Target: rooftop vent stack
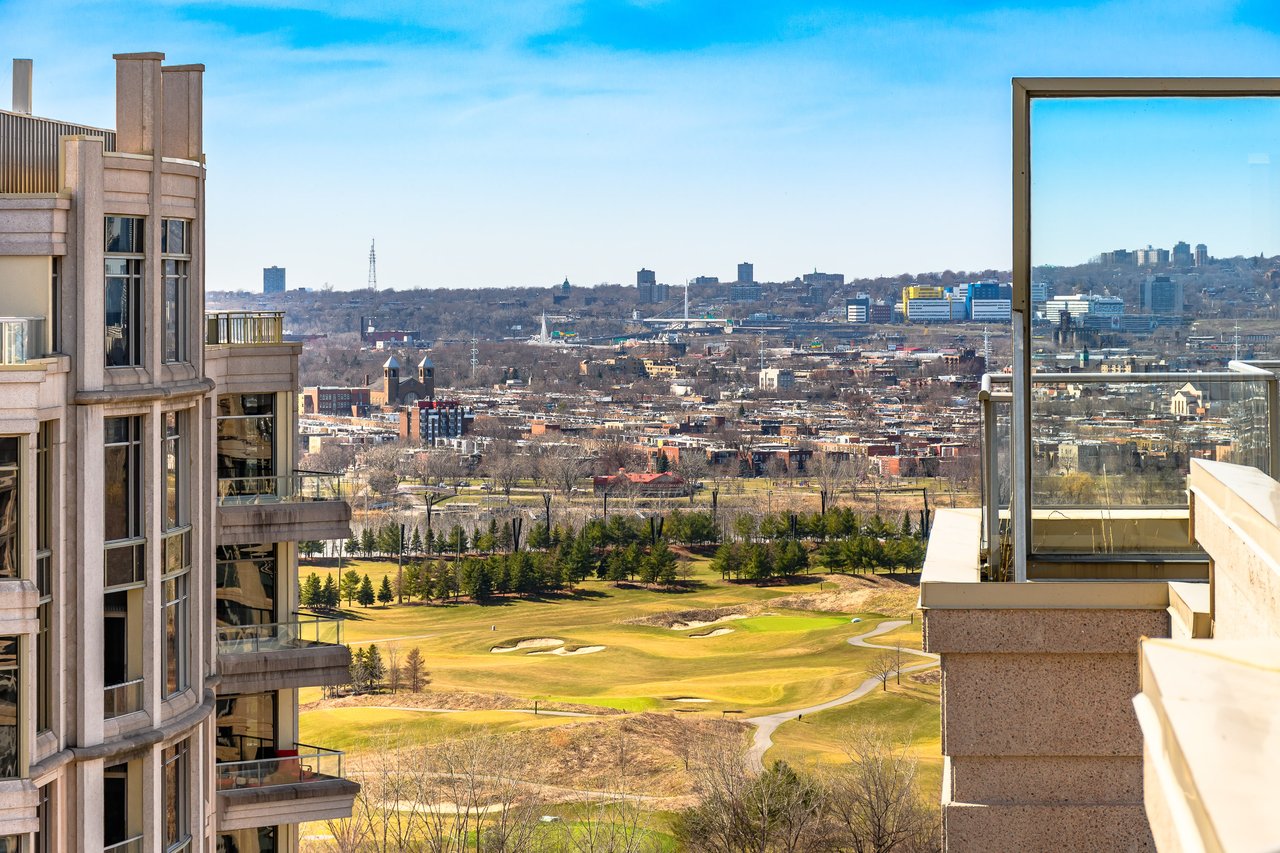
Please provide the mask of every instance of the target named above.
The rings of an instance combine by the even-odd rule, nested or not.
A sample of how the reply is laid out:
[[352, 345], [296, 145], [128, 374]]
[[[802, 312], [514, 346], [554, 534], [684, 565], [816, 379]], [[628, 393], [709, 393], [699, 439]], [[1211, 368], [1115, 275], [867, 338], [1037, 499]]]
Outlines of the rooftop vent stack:
[[14, 59], [12, 75], [12, 112], [32, 115], [33, 75], [33, 61], [29, 59]]

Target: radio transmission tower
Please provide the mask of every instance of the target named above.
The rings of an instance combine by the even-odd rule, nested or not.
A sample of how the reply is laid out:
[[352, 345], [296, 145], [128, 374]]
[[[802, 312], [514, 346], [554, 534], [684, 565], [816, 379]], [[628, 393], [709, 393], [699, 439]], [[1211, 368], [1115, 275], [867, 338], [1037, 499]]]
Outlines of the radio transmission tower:
[[479, 364], [478, 351], [478, 340], [474, 337], [471, 341], [470, 358], [471, 377], [474, 378], [476, 370]]
[[377, 291], [376, 260], [375, 241], [371, 240], [371, 246], [369, 254], [368, 281], [368, 289], [372, 291]]

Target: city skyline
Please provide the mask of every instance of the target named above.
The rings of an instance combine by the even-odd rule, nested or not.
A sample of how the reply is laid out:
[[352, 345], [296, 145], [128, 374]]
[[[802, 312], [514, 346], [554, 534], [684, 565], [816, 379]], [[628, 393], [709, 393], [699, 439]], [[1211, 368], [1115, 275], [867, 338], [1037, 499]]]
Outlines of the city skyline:
[[[83, 88], [78, 81], [103, 78], [112, 52], [164, 48], [173, 62], [204, 61], [209, 125], [209, 288], [251, 290], [266, 265], [289, 267], [292, 287], [364, 288], [369, 238], [379, 239], [379, 284], [386, 288], [501, 286], [631, 281], [636, 269], [649, 266], [670, 284], [708, 274], [730, 279], [736, 262], [751, 258], [759, 280], [786, 280], [814, 268], [860, 277], [948, 269], [1009, 268], [1009, 77], [1016, 75], [1255, 75], [1273, 72], [1280, 20], [1266, 4], [1210, 2], [1153, 6], [1145, 3], [1023, 4], [1015, 10], [983, 2], [958, 14], [945, 4], [831, 6], [739, 4], [730, 12], [682, 2], [510, 4], [480, 15], [465, 4], [192, 3], [145, 3], [125, 21], [105, 2], [24, 2], [0, 6], [0, 26], [9, 55], [35, 59], [35, 114], [114, 125], [110, 87]], [[1089, 238], [1075, 263], [1111, 247], [1207, 242], [1215, 254], [1255, 253], [1275, 218], [1271, 176], [1258, 177], [1272, 152], [1246, 147], [1245, 177], [1264, 187], [1236, 221], [1214, 210], [1214, 229], [1183, 221], [1175, 229], [1111, 226], [1108, 239]], [[1062, 264], [1076, 249], [1066, 240], [1044, 258]]]

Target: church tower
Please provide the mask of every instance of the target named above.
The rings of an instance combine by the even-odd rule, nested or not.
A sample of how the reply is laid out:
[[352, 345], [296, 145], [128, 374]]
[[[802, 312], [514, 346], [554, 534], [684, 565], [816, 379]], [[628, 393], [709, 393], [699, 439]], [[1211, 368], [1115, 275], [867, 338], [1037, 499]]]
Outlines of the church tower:
[[418, 366], [418, 381], [421, 386], [423, 399], [434, 400], [435, 385], [434, 368], [433, 363], [429, 357], [424, 355]]
[[397, 405], [400, 399], [399, 382], [399, 372], [400, 366], [398, 361], [393, 354], [384, 364], [384, 392], [386, 405]]

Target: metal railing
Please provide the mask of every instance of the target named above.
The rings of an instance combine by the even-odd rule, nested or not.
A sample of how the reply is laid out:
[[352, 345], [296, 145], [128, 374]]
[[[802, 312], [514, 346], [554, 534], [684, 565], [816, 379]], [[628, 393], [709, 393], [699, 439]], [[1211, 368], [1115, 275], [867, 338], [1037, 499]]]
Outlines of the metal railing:
[[283, 341], [284, 312], [223, 311], [206, 313], [206, 345], [250, 346], [255, 345], [277, 344]]
[[40, 358], [44, 353], [44, 335], [45, 317], [0, 317], [0, 365], [21, 365], [33, 358]]
[[218, 497], [220, 505], [273, 503], [289, 503], [342, 500], [342, 481], [340, 475], [323, 472], [295, 471], [289, 474], [268, 476], [225, 478], [218, 479]]
[[275, 756], [253, 760], [220, 762], [216, 765], [218, 790], [236, 790], [325, 781], [343, 778], [342, 764], [344, 752], [311, 745], [295, 743], [292, 749], [275, 748]]
[[143, 706], [143, 698], [144, 678], [137, 678], [118, 684], [104, 687], [104, 719], [110, 719], [141, 710]]
[[[1189, 521], [1187, 478], [1192, 457], [1249, 465], [1276, 477], [1280, 469], [1280, 362], [1232, 362], [1225, 371], [1128, 373], [1032, 373], [1031, 378], [1031, 423], [1025, 434], [1016, 434], [1011, 375], [984, 375], [979, 401], [982, 427], [982, 550], [992, 579], [1008, 579], [1015, 548], [1029, 559], [1086, 559], [1195, 557], [1199, 553], [1185, 532]], [[1011, 464], [1019, 444], [1031, 462], [1030, 480]], [[1017, 502], [1023, 500], [1030, 529], [1019, 531], [1013, 521]]]
[[143, 853], [144, 847], [144, 836], [140, 834], [123, 841], [103, 847], [104, 853]]
[[315, 645], [343, 645], [343, 618], [316, 616], [295, 621], [253, 625], [221, 626], [217, 628], [218, 655], [229, 655], [288, 650]]

